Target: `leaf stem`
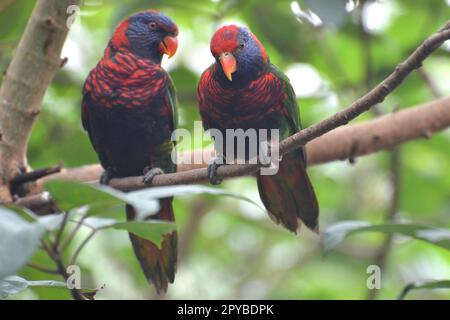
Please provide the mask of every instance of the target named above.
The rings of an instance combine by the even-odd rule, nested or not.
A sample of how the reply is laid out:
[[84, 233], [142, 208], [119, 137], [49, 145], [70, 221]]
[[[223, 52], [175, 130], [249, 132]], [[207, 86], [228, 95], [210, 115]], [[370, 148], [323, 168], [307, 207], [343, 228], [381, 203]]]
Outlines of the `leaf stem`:
[[50, 269], [35, 263], [30, 262], [26, 265], [32, 268], [45, 273], [54, 274], [59, 274], [59, 271], [55, 269]]
[[97, 230], [93, 230], [88, 236], [80, 245], [76, 250], [73, 255], [70, 261], [70, 265], [74, 265], [79, 255], [82, 250], [86, 245], [92, 238], [96, 233]]

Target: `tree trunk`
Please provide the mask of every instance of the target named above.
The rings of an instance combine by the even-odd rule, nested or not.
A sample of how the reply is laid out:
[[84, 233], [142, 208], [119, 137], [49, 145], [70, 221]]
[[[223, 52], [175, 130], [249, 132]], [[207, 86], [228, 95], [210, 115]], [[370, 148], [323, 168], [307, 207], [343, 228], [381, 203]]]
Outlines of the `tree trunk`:
[[9, 186], [9, 181], [18, 174], [27, 170], [28, 166], [26, 157], [28, 140], [36, 117], [40, 112], [44, 94], [54, 75], [61, 65], [60, 55], [68, 30], [67, 21], [72, 11], [68, 10], [70, 6], [79, 4], [80, 0], [38, 0], [9, 67], [5, 74], [0, 91], [0, 202], [11, 201], [11, 194]]

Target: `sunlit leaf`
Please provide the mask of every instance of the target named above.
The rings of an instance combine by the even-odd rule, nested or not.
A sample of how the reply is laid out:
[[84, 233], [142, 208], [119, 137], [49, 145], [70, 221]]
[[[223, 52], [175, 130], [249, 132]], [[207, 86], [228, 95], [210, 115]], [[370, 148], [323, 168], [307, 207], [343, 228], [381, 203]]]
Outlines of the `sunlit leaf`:
[[164, 235], [177, 229], [176, 224], [172, 223], [161, 222], [157, 220], [149, 220], [147, 221], [132, 221], [112, 224], [105, 228], [112, 228], [118, 230], [125, 230], [147, 240], [151, 241], [159, 247], [161, 245]]
[[37, 222], [31, 223], [26, 221], [13, 212], [5, 208], [0, 208], [0, 280], [7, 276], [15, 274], [28, 260], [37, 248], [41, 237], [46, 230], [44, 226]]
[[158, 198], [158, 199], [170, 197], [178, 197], [186, 195], [201, 194], [207, 194], [221, 196], [225, 196], [248, 202], [254, 205], [264, 211], [265, 209], [249, 198], [241, 195], [218, 188], [209, 187], [200, 185], [177, 185], [175, 186], [167, 186], [147, 189], [136, 191], [129, 193], [130, 197], [142, 198]]
[[43, 216], [37, 218], [38, 223], [44, 226], [48, 231], [52, 231], [58, 229], [61, 225], [64, 219], [64, 214], [52, 214], [50, 215]]
[[12, 204], [8, 204], [10, 205], [5, 205], [5, 208], [15, 212], [15, 213], [26, 221], [29, 222], [33, 222], [37, 220], [37, 216], [31, 211], [29, 209]]
[[98, 230], [107, 228], [117, 223], [120, 223], [117, 220], [109, 218], [94, 217], [91, 217], [84, 219], [82, 223], [86, 226], [92, 229]]
[[137, 197], [130, 193], [125, 193], [106, 186], [94, 186], [86, 184], [67, 181], [51, 181], [45, 184], [56, 201], [59, 207], [66, 211], [88, 205], [87, 215], [102, 215], [115, 213], [124, 211], [123, 206], [127, 203], [131, 204], [140, 215], [148, 216], [156, 212], [159, 208], [158, 202], [153, 199]]
[[170, 197], [177, 197], [185, 195], [200, 194], [222, 195], [231, 197], [249, 202], [259, 207], [260, 206], [248, 198], [232, 192], [225, 191], [221, 189], [198, 185], [187, 185], [169, 186], [150, 188], [132, 192], [125, 193], [106, 186], [93, 186], [85, 184], [67, 181], [52, 181], [45, 184], [58, 204], [63, 210], [68, 211], [72, 209], [89, 205], [88, 215], [94, 215], [105, 214], [105, 212], [116, 211], [118, 206], [127, 203], [133, 206], [137, 212], [138, 220], [143, 219], [156, 212], [159, 208], [159, 203], [154, 199], [160, 199]]
[[124, 222], [120, 222], [114, 219], [97, 217], [89, 217], [83, 221], [83, 225], [85, 225], [97, 231], [101, 230], [112, 229], [126, 231], [130, 232], [140, 237], [148, 240], [154, 243], [158, 246], [160, 246], [164, 235], [173, 231], [176, 230], [177, 226], [175, 223], [165, 222], [158, 220], [132, 221]]
[[423, 289], [450, 289], [450, 280], [432, 280], [430, 281], [416, 282], [408, 284], [402, 291], [398, 297], [401, 300], [405, 298], [408, 293], [412, 290]]
[[102, 204], [112, 206], [121, 204], [124, 202], [110, 194], [111, 193], [104, 192], [90, 185], [68, 181], [61, 181], [50, 181], [45, 184], [45, 188], [49, 190], [58, 205], [62, 210], [67, 211], [89, 204]]
[[383, 224], [377, 225], [372, 225], [366, 222], [358, 221], [345, 221], [336, 224], [328, 228], [325, 232], [323, 238], [323, 246], [326, 251], [334, 248], [340, 244], [345, 238], [352, 234], [364, 232], [376, 232], [388, 234], [399, 234], [428, 242], [446, 249], [450, 250], [450, 230], [439, 228], [435, 228], [416, 224], [398, 223]]

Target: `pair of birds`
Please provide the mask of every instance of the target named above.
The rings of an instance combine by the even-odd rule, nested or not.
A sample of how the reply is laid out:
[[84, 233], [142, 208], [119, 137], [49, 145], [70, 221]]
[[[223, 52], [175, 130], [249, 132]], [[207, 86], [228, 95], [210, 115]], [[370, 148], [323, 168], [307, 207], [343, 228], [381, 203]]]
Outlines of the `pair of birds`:
[[[162, 55], [173, 56], [177, 49], [178, 26], [168, 17], [156, 11], [150, 10], [133, 14], [118, 25], [100, 61], [87, 78], [83, 89], [82, 112], [82, 123], [105, 171], [101, 178], [101, 183], [107, 184], [111, 178], [144, 175], [144, 182], [150, 182], [156, 174], [176, 172], [176, 166], [170, 158], [175, 143], [171, 139], [171, 134], [176, 127], [176, 96], [174, 86], [168, 74], [161, 66]], [[211, 41], [211, 51], [216, 61], [202, 74], [197, 91], [200, 112], [205, 130], [214, 128], [224, 133], [226, 129], [278, 129], [281, 140], [300, 130], [299, 112], [294, 92], [287, 77], [269, 61], [269, 57], [259, 40], [246, 28], [230, 25], [217, 29]], [[256, 175], [260, 196], [271, 218], [291, 231], [296, 232], [302, 222], [310, 229], [318, 231], [318, 206], [314, 190], [306, 172], [305, 150], [299, 149], [284, 156], [275, 175]], [[176, 269], [177, 253], [177, 232], [165, 235], [161, 248], [146, 240], [130, 234], [135, 253], [148, 280], [153, 283], [158, 293], [165, 293], [169, 283], [173, 283]], [[172, 198], [161, 199], [159, 212], [151, 218], [174, 221]], [[209, 166], [209, 177], [211, 182], [217, 182], [215, 172], [218, 165], [216, 161]], [[127, 219], [134, 219], [136, 213], [128, 204], [126, 208]]]

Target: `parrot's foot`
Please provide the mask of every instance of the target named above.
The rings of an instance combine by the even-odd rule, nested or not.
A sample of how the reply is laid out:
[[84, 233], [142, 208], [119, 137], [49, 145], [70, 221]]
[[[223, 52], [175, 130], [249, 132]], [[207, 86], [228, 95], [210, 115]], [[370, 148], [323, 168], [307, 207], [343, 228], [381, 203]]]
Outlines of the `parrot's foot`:
[[260, 143], [258, 157], [259, 164], [263, 167], [266, 168], [270, 167], [272, 164], [272, 160], [270, 156], [272, 147], [270, 143], [268, 141], [264, 141]]
[[117, 176], [117, 174], [116, 170], [112, 167], [108, 167], [102, 174], [100, 178], [99, 183], [103, 185], [108, 185], [111, 179], [112, 179]]
[[224, 156], [222, 155], [217, 155], [208, 165], [207, 170], [207, 174], [209, 181], [212, 185], [216, 185], [220, 184], [223, 180], [217, 177], [217, 170], [220, 166], [225, 165], [226, 165], [226, 160]]
[[155, 176], [159, 175], [164, 174], [164, 171], [160, 168], [145, 167], [143, 171], [144, 176], [142, 181], [143, 181], [144, 184], [150, 184]]

